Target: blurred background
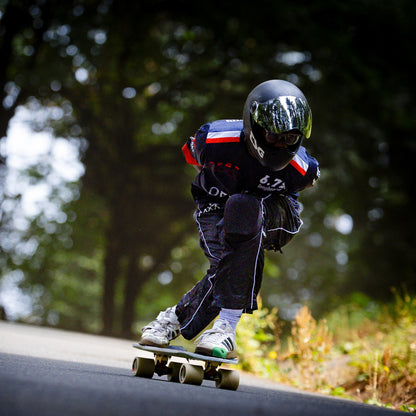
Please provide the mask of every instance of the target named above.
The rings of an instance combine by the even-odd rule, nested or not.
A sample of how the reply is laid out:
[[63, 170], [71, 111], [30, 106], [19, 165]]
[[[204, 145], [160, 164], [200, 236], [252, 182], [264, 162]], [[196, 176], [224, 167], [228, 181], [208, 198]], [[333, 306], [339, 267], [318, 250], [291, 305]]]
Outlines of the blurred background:
[[395, 289], [416, 293], [415, 218], [416, 103], [415, 70], [415, 2], [410, 0], [241, 1], [220, 2], [95, 0], [58, 1], [54, 0], [0, 0], [0, 78], [1, 88], [0, 133], [0, 302], [3, 319], [132, 338], [141, 324], [175, 302], [203, 276], [208, 265], [201, 252], [192, 216], [194, 207], [189, 188], [195, 172], [182, 157], [181, 146], [203, 123], [221, 118], [241, 118], [245, 98], [252, 88], [264, 80], [278, 78], [292, 81], [304, 91], [313, 112], [312, 137], [303, 144], [321, 163], [321, 179], [315, 187], [301, 194], [304, 225], [300, 234], [280, 253], [268, 253], [261, 296], [265, 306], [278, 308], [281, 319], [291, 321], [302, 305], [307, 305], [317, 319], [352, 298], [365, 303], [390, 301]]

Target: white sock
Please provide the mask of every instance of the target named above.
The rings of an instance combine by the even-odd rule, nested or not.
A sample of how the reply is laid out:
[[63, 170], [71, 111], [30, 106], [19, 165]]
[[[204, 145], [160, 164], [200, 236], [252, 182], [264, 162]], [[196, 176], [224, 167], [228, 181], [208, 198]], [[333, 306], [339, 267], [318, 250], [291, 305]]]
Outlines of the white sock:
[[227, 321], [234, 331], [235, 333], [236, 327], [242, 314], [243, 309], [230, 309], [222, 308], [219, 314], [219, 319]]

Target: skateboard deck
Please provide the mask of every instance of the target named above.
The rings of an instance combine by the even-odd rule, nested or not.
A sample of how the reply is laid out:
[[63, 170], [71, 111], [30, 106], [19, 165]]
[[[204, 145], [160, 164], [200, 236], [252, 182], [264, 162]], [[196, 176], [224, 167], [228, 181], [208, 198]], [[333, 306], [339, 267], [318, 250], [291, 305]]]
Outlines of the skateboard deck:
[[[136, 343], [132, 346], [141, 351], [145, 351], [153, 355], [153, 358], [143, 356], [139, 356], [134, 359], [132, 367], [133, 376], [152, 378], [155, 373], [160, 376], [167, 375], [169, 381], [178, 382], [182, 384], [190, 384], [201, 385], [203, 380], [210, 380], [215, 381], [217, 388], [233, 390], [237, 390], [239, 383], [239, 375], [238, 371], [220, 368], [221, 364], [238, 364], [238, 359], [229, 359], [203, 355], [191, 352], [180, 346], [171, 346], [164, 348], [143, 345]], [[178, 362], [171, 358], [176, 357], [183, 358], [185, 362]], [[190, 363], [191, 360], [201, 362], [201, 364]]]

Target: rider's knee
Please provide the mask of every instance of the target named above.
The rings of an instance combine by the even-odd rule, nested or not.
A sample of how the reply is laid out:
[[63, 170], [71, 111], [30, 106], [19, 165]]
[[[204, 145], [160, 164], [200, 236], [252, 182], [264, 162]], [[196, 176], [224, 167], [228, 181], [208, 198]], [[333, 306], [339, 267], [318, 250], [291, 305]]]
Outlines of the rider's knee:
[[257, 235], [260, 232], [262, 224], [262, 211], [260, 202], [254, 196], [246, 194], [233, 194], [227, 201], [224, 212], [224, 230], [226, 238], [231, 241], [245, 241], [250, 239]]

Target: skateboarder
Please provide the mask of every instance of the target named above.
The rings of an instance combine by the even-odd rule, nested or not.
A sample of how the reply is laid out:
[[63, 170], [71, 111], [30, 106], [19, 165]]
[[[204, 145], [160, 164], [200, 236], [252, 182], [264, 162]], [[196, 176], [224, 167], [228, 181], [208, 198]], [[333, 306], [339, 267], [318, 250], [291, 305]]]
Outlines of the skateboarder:
[[242, 313], [250, 313], [257, 308], [256, 297], [260, 290], [264, 261], [264, 250], [281, 250], [299, 230], [302, 224], [298, 199], [298, 192], [313, 185], [319, 176], [318, 162], [308, 154], [302, 145], [303, 140], [310, 137], [312, 124], [312, 115], [305, 96], [294, 84], [281, 80], [269, 80], [255, 87], [247, 97], [243, 112], [243, 120], [220, 120], [204, 124], [187, 142], [182, 149], [187, 162], [196, 167], [199, 172], [192, 183], [191, 191], [197, 206], [195, 217], [200, 236], [201, 246], [210, 263], [208, 272], [176, 305], [160, 312], [156, 319], [143, 328], [140, 344], [164, 347], [181, 333], [187, 339], [192, 339], [219, 315], [212, 328], [204, 332], [196, 341], [196, 353], [212, 355], [214, 348], [226, 348], [228, 358], [236, 357], [236, 343], [235, 330]]

